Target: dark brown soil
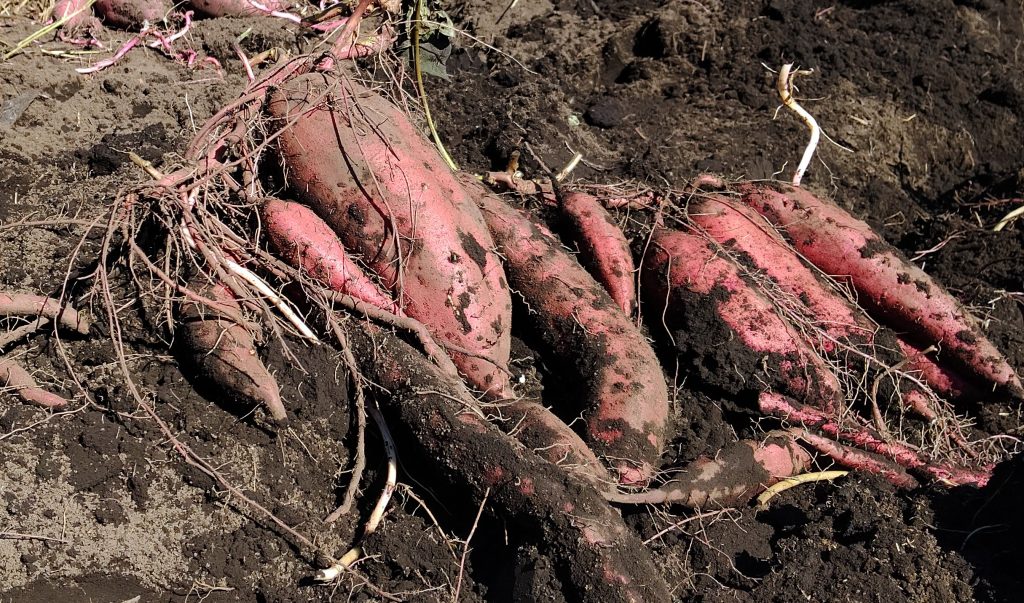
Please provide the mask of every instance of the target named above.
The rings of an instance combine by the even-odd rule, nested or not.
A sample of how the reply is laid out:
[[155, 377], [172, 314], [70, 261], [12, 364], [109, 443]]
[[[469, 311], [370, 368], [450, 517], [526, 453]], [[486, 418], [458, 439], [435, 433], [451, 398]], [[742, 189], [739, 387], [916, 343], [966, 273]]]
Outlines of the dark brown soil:
[[[459, 27], [493, 50], [459, 36], [447, 66], [449, 81], [427, 78], [433, 110], [445, 142], [464, 171], [500, 170], [524, 141], [556, 170], [578, 150], [586, 157], [574, 176], [597, 184], [636, 179], [654, 186], [680, 186], [704, 170], [732, 179], [790, 174], [807, 136], [799, 121], [777, 109], [771, 69], [791, 61], [816, 72], [798, 81], [805, 104], [840, 147], [824, 143], [804, 183], [862, 216], [909, 256], [938, 248], [918, 261], [984, 318], [988, 334], [1020, 370], [1024, 361], [1024, 227], [991, 232], [992, 224], [1019, 203], [1024, 184], [1024, 6], [1014, 2], [930, 0], [881, 2], [540, 0], [519, 3], [499, 22], [507, 0], [452, 0], [442, 3]], [[545, 542], [524, 539], [517, 527], [485, 513], [460, 572], [463, 544], [477, 509], [435, 482], [428, 459], [403, 457], [399, 492], [379, 532], [364, 542], [363, 576], [327, 587], [312, 584], [313, 562], [288, 536], [181, 461], [128, 395], [99, 305], [89, 337], [38, 335], [2, 351], [21, 360], [47, 387], [74, 399], [69, 413], [52, 415], [3, 395], [0, 413], [0, 595], [4, 600], [227, 601], [378, 600], [377, 588], [405, 600], [487, 600], [558, 600], [562, 586]], [[865, 475], [791, 490], [762, 512], [746, 509], [691, 519], [680, 509], [623, 509], [627, 523], [648, 546], [677, 599], [715, 601], [1016, 601], [1024, 585], [1018, 563], [1024, 552], [1024, 463], [1020, 457], [1001, 465], [985, 490], [928, 488], [906, 493]], [[297, 51], [308, 45], [281, 21], [251, 18], [197, 21], [190, 44], [225, 64], [225, 72], [187, 68], [151, 51], [136, 51], [105, 72], [81, 77], [73, 69], [94, 58], [63, 59], [33, 50], [0, 63], [0, 104], [28, 92], [37, 96], [13, 124], [0, 124], [0, 288], [58, 295], [67, 275], [87, 276], [97, 256], [99, 230], [84, 239], [81, 225], [10, 226], [17, 220], [99, 219], [121, 191], [146, 178], [125, 155], [128, 150], [171, 170], [196, 126], [239, 92], [246, 80], [230, 44], [249, 27], [243, 46], [251, 55], [275, 45]], [[135, 285], [123, 270], [114, 282], [132, 377], [178, 436], [252, 497], [333, 555], [348, 549], [377, 498], [383, 474], [380, 438], [368, 429], [368, 467], [356, 512], [327, 527], [320, 521], [341, 501], [356, 445], [345, 375], [331, 351], [298, 349], [295, 360], [273, 345], [264, 351], [291, 413], [288, 428], [272, 428], [261, 412], [228, 402], [182, 375], [156, 292]], [[752, 405], [693, 387], [679, 389], [676, 430], [666, 467], [711, 453], [753, 429]], [[1020, 435], [1020, 407], [994, 400], [961, 409], [977, 418], [979, 436]], [[11, 44], [39, 28], [27, 9], [11, 17], [0, 9], [0, 40]], [[71, 378], [73, 371], [95, 402], [88, 405]], [[539, 165], [524, 151], [522, 169], [539, 174]], [[81, 279], [71, 291], [85, 297], [92, 283]], [[545, 375], [542, 359], [527, 363]], [[557, 374], [544, 385], [558, 392]]]

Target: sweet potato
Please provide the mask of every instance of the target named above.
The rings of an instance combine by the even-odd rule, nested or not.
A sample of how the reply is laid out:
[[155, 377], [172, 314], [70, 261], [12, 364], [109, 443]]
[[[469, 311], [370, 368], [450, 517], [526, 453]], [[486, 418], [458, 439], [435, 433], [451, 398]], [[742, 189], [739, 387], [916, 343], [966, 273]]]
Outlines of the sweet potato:
[[[924, 452], [888, 438], [884, 438], [869, 428], [837, 422], [834, 415], [808, 405], [802, 404], [775, 392], [765, 392], [758, 399], [759, 408], [766, 414], [781, 417], [804, 426], [817, 429], [834, 440], [844, 441], [862, 450], [885, 457], [914, 472], [946, 484], [984, 486], [991, 477], [992, 467], [971, 468], [932, 461]], [[817, 446], [816, 440], [801, 437]], [[869, 469], [863, 466], [858, 468]]]
[[94, 9], [104, 25], [128, 29], [141, 29], [145, 23], [155, 24], [163, 21], [170, 12], [170, 5], [164, 0], [95, 0]]
[[345, 247], [358, 254], [396, 297], [407, 315], [426, 324], [440, 344], [448, 346], [454, 362], [471, 384], [492, 397], [512, 397], [507, 373], [501, 369], [508, 363], [510, 344], [511, 299], [501, 263], [493, 251], [493, 243], [473, 199], [403, 113], [386, 100], [354, 83], [328, 74], [311, 74], [289, 80], [270, 96], [269, 111], [285, 129], [277, 141], [289, 184], [297, 198], [312, 207], [336, 231]]
[[26, 370], [13, 360], [8, 358], [0, 358], [0, 387], [7, 387], [12, 389], [23, 401], [40, 406], [50, 408], [62, 407], [67, 405], [68, 401], [60, 396], [40, 388], [36, 382]]
[[781, 184], [771, 187], [751, 184], [741, 187], [743, 201], [766, 217], [786, 234], [794, 246], [803, 256], [830, 275], [849, 278], [859, 295], [859, 302], [896, 329], [906, 330], [911, 338], [927, 346], [936, 345], [942, 350], [942, 360], [954, 361], [976, 378], [1019, 399], [1024, 399], [1024, 388], [1014, 370], [982, 332], [976, 321], [958, 300], [874, 232], [865, 222], [858, 220], [834, 204], [825, 202], [803, 189]]
[[726, 507], [745, 504], [754, 496], [781, 479], [799, 474], [811, 467], [811, 457], [786, 432], [772, 432], [762, 441], [743, 440], [721, 450], [712, 458], [702, 457], [689, 464], [659, 488], [639, 493], [618, 493], [607, 497], [612, 502], [627, 504], [677, 504], [691, 508]]
[[554, 240], [544, 235], [524, 213], [511, 207], [495, 196], [481, 192], [478, 199], [488, 226], [503, 257], [511, 285], [522, 297], [535, 324], [535, 330], [550, 350], [574, 372], [574, 377], [580, 381], [586, 441], [597, 453], [612, 458], [622, 483], [639, 483], [650, 477], [664, 444], [668, 420], [668, 399], [666, 382], [656, 355], [644, 336], [601, 286]]
[[635, 268], [630, 248], [624, 234], [598, 199], [592, 195], [579, 192], [572, 192], [564, 195], [561, 201], [562, 217], [568, 222], [573, 237], [579, 245], [582, 263], [605, 288], [618, 306], [627, 314], [632, 314], [636, 307]]
[[372, 326], [369, 331], [353, 329], [349, 336], [364, 375], [390, 392], [378, 398], [383, 410], [390, 418], [404, 458], [424, 460], [434, 485], [460, 492], [468, 505], [478, 505], [486, 497], [485, 511], [509, 527], [509, 536], [536, 547], [549, 557], [563, 587], [565, 600], [592, 602], [670, 602], [669, 590], [646, 547], [593, 487], [545, 461], [471, 411], [476, 404], [463, 385], [445, 377], [421, 355], [399, 339]]
[[658, 316], [681, 353], [691, 358], [703, 379], [731, 393], [754, 392], [776, 388], [796, 398], [834, 409], [842, 398], [837, 378], [768, 301], [742, 278], [732, 261], [715, 253], [710, 242], [696, 234], [659, 228], [653, 235], [648, 255], [643, 262], [642, 282], [647, 297], [655, 307], [651, 324], [658, 324]]
[[690, 201], [688, 215], [692, 222], [711, 238], [731, 251], [741, 253], [744, 260], [773, 280], [775, 285], [804, 305], [827, 336], [815, 342], [826, 353], [834, 353], [839, 345], [846, 343], [856, 345], [872, 343], [875, 327], [857, 309], [827, 288], [811, 270], [799, 258], [764, 217], [745, 206], [719, 195], [714, 195]]
[[[256, 354], [253, 338], [247, 328], [208, 306], [201, 307], [191, 300], [181, 304], [178, 333], [181, 338], [187, 358], [197, 369], [200, 377], [218, 387], [229, 396], [245, 403], [264, 405], [276, 422], [284, 422], [287, 418], [276, 381]], [[227, 287], [220, 283], [205, 284], [198, 292], [202, 295], [236, 311], [236, 315], [241, 313], [241, 308]]]
[[[827, 284], [806, 265], [765, 218], [748, 207], [721, 195], [712, 195], [692, 201], [689, 206], [689, 218], [701, 231], [737, 256], [738, 261], [754, 269], [762, 276], [772, 280], [761, 289], [774, 287], [793, 301], [814, 323], [814, 328], [805, 329], [800, 333], [815, 348], [858, 371], [867, 370], [876, 375], [880, 374], [880, 365], [864, 359], [876, 359], [890, 366], [902, 366], [904, 370], [918, 369], [928, 358], [920, 358], [911, 366], [900, 341], [891, 331], [874, 323], [857, 307]], [[927, 393], [911, 380], [898, 380], [901, 391], [899, 399], [918, 414], [929, 420], [936, 416]], [[888, 389], [893, 379], [884, 379], [878, 382]], [[925, 376], [932, 376], [939, 368], [932, 364], [935, 369]], [[887, 396], [891, 392], [880, 392]]]
[[597, 457], [576, 432], [549, 410], [536, 401], [525, 399], [510, 403], [503, 411], [511, 428], [507, 433], [543, 458], [555, 465], [587, 481], [606, 497], [617, 491], [615, 482]]
[[261, 218], [271, 243], [281, 257], [294, 266], [302, 268], [309, 275], [325, 284], [332, 290], [343, 293], [400, 316], [402, 312], [393, 299], [379, 288], [349, 256], [334, 232], [317, 214], [304, 205], [269, 197], [261, 204]]
[[69, 306], [62, 306], [57, 299], [32, 294], [0, 293], [0, 315], [38, 316], [48, 318], [55, 318], [60, 326], [77, 332], [84, 335], [89, 333], [90, 321], [73, 308]]
[[54, 20], [67, 19], [61, 27], [63, 32], [70, 32], [74, 35], [82, 31], [94, 28], [99, 26], [98, 20], [93, 16], [93, 8], [88, 4], [88, 0], [60, 0], [55, 4], [51, 14]]
[[897, 343], [907, 362], [903, 370], [917, 372], [922, 380], [926, 383], [937, 393], [945, 398], [953, 400], [964, 398], [978, 398], [981, 394], [972, 384], [956, 371], [940, 364], [918, 347], [900, 338]]

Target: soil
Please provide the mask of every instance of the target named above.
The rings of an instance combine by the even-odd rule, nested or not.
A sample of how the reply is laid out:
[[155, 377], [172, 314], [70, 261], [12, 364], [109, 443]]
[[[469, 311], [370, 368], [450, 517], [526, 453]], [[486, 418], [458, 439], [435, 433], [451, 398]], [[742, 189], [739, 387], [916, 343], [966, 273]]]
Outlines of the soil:
[[[1015, 2], [930, 0], [874, 2], [542, 0], [518, 3], [504, 15], [506, 0], [447, 0], [441, 4], [460, 30], [446, 64], [448, 79], [427, 78], [433, 112], [445, 144], [464, 171], [503, 170], [512, 151], [524, 149], [521, 167], [530, 176], [542, 171], [523, 143], [556, 170], [578, 150], [585, 158], [573, 177], [596, 184], [637, 180], [656, 187], [681, 187], [700, 172], [712, 172], [731, 180], [788, 177], [803, 148], [806, 132], [797, 118], [777, 110], [772, 69], [790, 61], [815, 72], [798, 80], [805, 103], [827, 134], [804, 185], [860, 215], [973, 308], [993, 340], [1019, 370], [1024, 368], [1024, 227], [992, 231], [995, 221], [1019, 204], [1024, 184], [1024, 5]], [[380, 530], [364, 541], [360, 573], [328, 587], [310, 581], [315, 565], [288, 535], [176, 456], [160, 429], [132, 401], [99, 303], [88, 304], [97, 323], [89, 336], [40, 334], [5, 348], [50, 389], [73, 399], [66, 412], [48, 413], [3, 394], [0, 418], [0, 601], [238, 601], [377, 600], [383, 591], [404, 600], [546, 600], [560, 599], [560, 582], [538, 541], [519, 541], [516, 529], [485, 513], [462, 557], [476, 509], [436, 488], [424, 459], [403, 459], [401, 486]], [[1024, 456], [1002, 463], [988, 488], [898, 490], [865, 474], [787, 491], [763, 512], [748, 508], [701, 515], [670, 508], [623, 509], [627, 522], [646, 543], [679, 601], [1014, 601], [1024, 587], [1018, 561], [1024, 553]], [[86, 77], [73, 71], [98, 55], [62, 58], [39, 50], [68, 47], [49, 40], [0, 63], [0, 104], [29, 93], [32, 100], [21, 114], [0, 112], [0, 280], [4, 290], [59, 294], [67, 281], [76, 299], [89, 299], [102, 229], [86, 230], [79, 221], [101, 221], [120, 193], [147, 178], [125, 154], [131, 150], [168, 172], [175, 165], [196, 126], [239, 93], [246, 80], [231, 43], [248, 29], [242, 47], [251, 56], [275, 45], [299, 53], [312, 45], [283, 21], [262, 18], [197, 20], [186, 42], [224, 65], [189, 68], [154, 51], [135, 50], [113, 67]], [[334, 555], [353, 545], [384, 478], [382, 442], [368, 429], [368, 470], [355, 512], [328, 526], [321, 523], [343, 497], [356, 442], [345, 374], [329, 349], [301, 350], [294, 359], [270, 343], [262, 352], [279, 381], [291, 417], [287, 428], [273, 427], [259, 411], [231, 403], [181, 370], [162, 311], [161, 291], [136, 286], [123, 269], [113, 284], [131, 377], [173, 432], [253, 499]], [[695, 383], [678, 391], [676, 437], [664, 461], [669, 467], [720, 449], [757, 420], [748, 402], [704, 391]], [[1020, 406], [995, 399], [960, 409], [976, 418], [978, 436], [1021, 435]], [[11, 44], [39, 28], [31, 4], [0, 8], [0, 41]], [[128, 34], [105, 31], [111, 49]]]

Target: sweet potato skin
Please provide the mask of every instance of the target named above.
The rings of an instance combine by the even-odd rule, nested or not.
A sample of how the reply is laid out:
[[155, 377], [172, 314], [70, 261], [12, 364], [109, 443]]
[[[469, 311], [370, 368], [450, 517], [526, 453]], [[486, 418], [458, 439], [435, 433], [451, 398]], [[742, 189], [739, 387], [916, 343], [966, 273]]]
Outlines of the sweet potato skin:
[[302, 204], [269, 197], [263, 201], [260, 212], [263, 225], [270, 241], [280, 257], [328, 286], [332, 290], [349, 295], [397, 315], [402, 315], [402, 311], [391, 297], [380, 289], [377, 285], [350, 257], [332, 229], [311, 209]]
[[[680, 350], [693, 357], [703, 379], [732, 393], [759, 391], [767, 385], [778, 388], [790, 395], [830, 409], [841, 401], [841, 390], [836, 377], [767, 300], [744, 280], [731, 260], [715, 253], [711, 243], [697, 234], [660, 228], [652, 236], [649, 252], [643, 263], [642, 285], [655, 310], [650, 316], [659, 317]], [[729, 372], [738, 373], [744, 381], [735, 386], [725, 380], [735, 377]], [[698, 339], [710, 332], [714, 333], [713, 342]], [[719, 359], [711, 352], [728, 355]]]
[[646, 338], [603, 289], [556, 241], [544, 235], [524, 213], [511, 207], [495, 196], [481, 192], [478, 198], [483, 214], [506, 265], [511, 286], [522, 296], [539, 335], [550, 350], [574, 369], [583, 389], [583, 414], [586, 425], [585, 440], [599, 454], [614, 458], [620, 481], [627, 483], [641, 482], [649, 478], [664, 445], [669, 413], [667, 386], [658, 360]]
[[[465, 349], [472, 354], [452, 353], [453, 360], [468, 381], [491, 397], [512, 397], [508, 375], [496, 365], [507, 366], [510, 347], [511, 297], [501, 264], [493, 249], [493, 243], [473, 199], [403, 113], [386, 100], [349, 80], [326, 74], [311, 74], [290, 80], [271, 95], [268, 110], [281, 123], [292, 124], [279, 137], [279, 151], [287, 171], [288, 181], [296, 196], [315, 210], [336, 231], [345, 247], [360, 255], [397, 299], [407, 315], [424, 323], [439, 343]], [[317, 102], [330, 98], [332, 110]]]
[[[254, 341], [248, 329], [210, 307], [200, 307], [194, 302], [188, 301], [181, 304], [179, 328], [177, 332], [188, 360], [198, 369], [199, 376], [220, 388], [224, 393], [245, 403], [264, 405], [274, 420], [280, 423], [286, 421], [287, 416], [276, 381], [256, 354]], [[207, 283], [198, 290], [200, 294], [240, 313], [241, 307], [226, 286], [221, 283]]]
[[936, 345], [943, 350], [943, 359], [953, 361], [979, 379], [1019, 399], [1024, 399], [1024, 389], [1018, 376], [1006, 360], [985, 336], [965, 307], [922, 270], [910, 262], [897, 250], [872, 231], [870, 226], [833, 204], [825, 202], [803, 189], [776, 183], [773, 187], [749, 185], [741, 186], [742, 200], [784, 231], [794, 246], [803, 256], [830, 275], [849, 278], [859, 295], [859, 300], [873, 313], [897, 329], [905, 329], [915, 339], [926, 345]]

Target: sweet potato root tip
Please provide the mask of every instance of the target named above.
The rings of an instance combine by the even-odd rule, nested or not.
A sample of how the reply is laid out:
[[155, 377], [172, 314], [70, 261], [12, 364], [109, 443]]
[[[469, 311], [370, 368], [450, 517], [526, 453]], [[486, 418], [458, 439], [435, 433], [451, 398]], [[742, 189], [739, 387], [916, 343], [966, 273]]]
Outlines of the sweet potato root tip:
[[646, 548], [593, 487], [542, 459], [468, 409], [476, 405], [463, 385], [441, 375], [438, 369], [406, 344], [372, 326], [370, 333], [352, 332], [349, 337], [365, 375], [391, 392], [379, 400], [386, 414], [395, 417], [396, 436], [405, 455], [429, 460], [436, 479], [446, 486], [465, 493], [476, 505], [490, 489], [485, 510], [516, 528], [508, 533], [539, 545], [552, 556], [553, 565], [566, 590], [566, 600], [613, 602], [666, 602], [671, 600], [667, 586]]
[[656, 355], [644, 336], [601, 287], [557, 242], [544, 235], [524, 213], [509, 206], [495, 196], [484, 193], [478, 198], [486, 220], [500, 252], [506, 260], [506, 269], [511, 285], [534, 311], [530, 315], [535, 322], [535, 329], [549, 349], [574, 371], [581, 383], [587, 443], [598, 453], [615, 459], [620, 480], [630, 484], [647, 479], [660, 456], [667, 428], [669, 407], [666, 382]]
[[392, 298], [378, 287], [349, 256], [334, 232], [313, 210], [301, 204], [268, 197], [261, 206], [261, 217], [269, 239], [280, 256], [292, 265], [298, 267], [333, 290], [348, 295], [399, 316], [404, 315]]
[[690, 508], [727, 507], [743, 505], [766, 488], [786, 477], [790, 477], [806, 471], [811, 465], [811, 456], [785, 432], [772, 432], [762, 441], [743, 440], [723, 449], [712, 458], [703, 457], [690, 463], [668, 482], [656, 489], [634, 494], [617, 493], [607, 497], [612, 502], [627, 504], [677, 504]]
[[11, 388], [23, 401], [40, 406], [50, 408], [62, 407], [67, 405], [68, 401], [62, 397], [40, 388], [36, 382], [26, 370], [13, 360], [0, 357], [0, 386]]
[[[774, 384], [794, 397], [828, 408], [836, 406], [841, 400], [841, 389], [836, 377], [767, 300], [744, 280], [733, 262], [715, 253], [704, 238], [691, 233], [661, 229], [653, 235], [649, 255], [645, 261], [642, 280], [648, 298], [655, 306], [654, 316], [661, 316], [680, 351], [694, 357], [704, 379], [716, 386], [734, 390], [762, 390], [765, 383]], [[731, 375], [718, 370], [718, 366], [739, 367], [738, 371], [750, 379], [749, 383], [733, 384]], [[761, 367], [765, 362], [771, 367], [767, 372]]]
[[[190, 360], [196, 367], [201, 377], [214, 384], [227, 394], [246, 403], [265, 406], [275, 421], [282, 423], [288, 419], [276, 381], [256, 354], [255, 345], [251, 335], [246, 328], [208, 308], [200, 308], [193, 302], [183, 302], [180, 313], [181, 317], [179, 332]], [[228, 289], [222, 284], [212, 284], [205, 287], [202, 294], [241, 313], [241, 308]]]
[[603, 285], [617, 305], [629, 316], [636, 307], [635, 268], [630, 248], [624, 234], [598, 199], [586, 193], [574, 192], [565, 194], [561, 206], [562, 214], [569, 224], [574, 238], [579, 245], [583, 264], [594, 277]]
[[929, 276], [871, 230], [869, 226], [835, 205], [821, 200], [803, 189], [779, 184], [776, 188], [748, 185], [741, 188], [743, 201], [765, 216], [786, 233], [796, 249], [805, 257], [828, 274], [849, 278], [866, 307], [895, 328], [908, 330], [912, 339], [941, 348], [943, 360], [954, 360], [973, 375], [1019, 399], [1024, 399], [1024, 387], [1011, 366], [984, 335], [964, 306]]
[[280, 124], [290, 124], [278, 139], [280, 156], [287, 170], [288, 182], [298, 199], [313, 208], [336, 232], [344, 246], [360, 257], [397, 299], [405, 314], [425, 324], [440, 344], [462, 349], [470, 353], [449, 352], [458, 368], [475, 387], [493, 397], [513, 397], [507, 373], [500, 369], [508, 364], [510, 345], [511, 299], [499, 258], [493, 252], [493, 242], [468, 190], [447, 168], [402, 112], [383, 98], [350, 81], [323, 74], [311, 74], [289, 80], [272, 94], [267, 109]]

